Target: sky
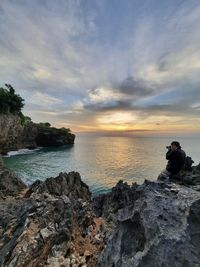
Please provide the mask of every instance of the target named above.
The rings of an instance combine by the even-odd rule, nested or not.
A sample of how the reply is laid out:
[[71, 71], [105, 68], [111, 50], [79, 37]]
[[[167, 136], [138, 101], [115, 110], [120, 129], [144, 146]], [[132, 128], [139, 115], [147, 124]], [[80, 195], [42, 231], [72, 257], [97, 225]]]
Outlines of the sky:
[[50, 122], [53, 126], [70, 128], [75, 133], [101, 133], [113, 135], [121, 135], [191, 134], [198, 135], [200, 131], [200, 7], [200, 0], [171, 0], [165, 1], [153, 0], [5, 0], [0, 0], [0, 86], [10, 83], [25, 100], [24, 114], [31, 117], [34, 122]]

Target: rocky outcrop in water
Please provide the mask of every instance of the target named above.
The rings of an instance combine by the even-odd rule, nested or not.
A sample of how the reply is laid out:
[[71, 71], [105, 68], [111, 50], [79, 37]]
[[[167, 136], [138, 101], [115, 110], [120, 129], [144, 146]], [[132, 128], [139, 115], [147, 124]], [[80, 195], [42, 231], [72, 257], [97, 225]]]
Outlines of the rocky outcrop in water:
[[0, 114], [0, 154], [6, 154], [8, 151], [21, 149], [24, 148], [33, 149], [39, 146], [60, 146], [70, 144], [74, 144], [75, 135], [69, 132], [65, 128], [58, 129], [54, 127], [40, 127], [46, 124], [37, 124], [30, 121], [22, 125], [21, 119], [18, 115], [8, 114]]
[[[182, 185], [173, 183], [155, 182], [146, 181], [141, 185], [136, 184], [130, 185], [121, 181], [114, 187], [110, 193], [91, 199], [91, 194], [88, 187], [81, 179], [79, 173], [75, 172], [61, 173], [55, 178], [49, 178], [44, 181], [35, 181], [30, 187], [22, 186], [19, 179], [19, 186], [13, 183], [14, 194], [0, 198], [0, 266], [14, 266], [19, 267], [31, 266], [94, 267], [174, 267], [199, 267], [200, 245], [200, 192], [191, 188], [189, 184]], [[200, 172], [197, 167], [193, 167], [190, 175], [196, 175]], [[12, 181], [12, 175], [8, 175], [7, 182]], [[2, 187], [3, 179], [0, 179], [0, 191]]]
[[53, 146], [61, 146], [69, 144], [74, 144], [75, 135], [71, 133], [66, 131], [64, 128], [58, 129], [54, 127], [48, 127], [44, 128], [38, 127], [38, 133], [35, 139], [37, 145], [40, 146], [44, 147]]

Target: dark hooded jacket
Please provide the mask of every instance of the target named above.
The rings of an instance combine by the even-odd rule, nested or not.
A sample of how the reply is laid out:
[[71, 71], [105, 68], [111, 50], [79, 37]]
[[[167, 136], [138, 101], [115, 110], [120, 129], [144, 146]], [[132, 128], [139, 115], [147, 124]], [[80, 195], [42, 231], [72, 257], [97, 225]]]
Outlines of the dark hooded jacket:
[[184, 165], [186, 155], [184, 151], [181, 149], [179, 148], [174, 151], [170, 149], [168, 151], [166, 154], [166, 158], [168, 161], [168, 163], [166, 167], [167, 171], [168, 171], [172, 174], [176, 174], [180, 172]]

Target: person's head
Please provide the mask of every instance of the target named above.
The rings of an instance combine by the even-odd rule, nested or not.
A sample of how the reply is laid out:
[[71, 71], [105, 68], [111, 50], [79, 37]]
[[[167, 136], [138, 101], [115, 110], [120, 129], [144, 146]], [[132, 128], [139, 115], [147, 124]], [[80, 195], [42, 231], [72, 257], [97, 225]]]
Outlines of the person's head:
[[181, 147], [179, 142], [177, 141], [173, 141], [171, 144], [171, 149], [174, 150], [182, 148]]

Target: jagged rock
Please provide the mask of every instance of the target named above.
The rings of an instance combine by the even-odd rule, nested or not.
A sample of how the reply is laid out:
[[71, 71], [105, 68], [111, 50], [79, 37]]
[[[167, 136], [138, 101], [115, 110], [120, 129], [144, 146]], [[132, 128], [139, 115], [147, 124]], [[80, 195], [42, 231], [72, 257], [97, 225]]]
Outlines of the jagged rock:
[[[136, 195], [136, 199], [128, 205], [124, 205], [121, 209], [117, 210], [117, 225], [108, 239], [107, 244], [94, 267], [114, 267], [166, 267], [170, 266], [177, 267], [185, 266], [190, 267], [199, 267], [200, 245], [200, 193], [189, 188], [171, 183], [153, 182], [145, 181], [143, 185], [138, 186], [132, 193]], [[120, 193], [123, 195], [123, 191]]]
[[8, 169], [4, 166], [2, 158], [0, 156], [0, 198], [4, 198], [7, 196], [15, 196], [21, 192], [23, 190], [27, 188], [27, 187], [23, 181], [13, 172]]
[[135, 190], [136, 189], [138, 185], [134, 184], [130, 187], [127, 183], [123, 183], [123, 182], [124, 181], [120, 180], [115, 187], [113, 187], [111, 192], [109, 193], [98, 196], [93, 199], [93, 203], [94, 209], [97, 215], [97, 216], [101, 216], [112, 219], [114, 218], [113, 215], [121, 208], [125, 206], [127, 206], [133, 203], [136, 197]]
[[[35, 182], [23, 196], [14, 198], [8, 198], [0, 201], [0, 266], [4, 267], [49, 266], [92, 266], [104, 245], [103, 236], [99, 236], [99, 244], [93, 244], [94, 236], [101, 233], [101, 229], [100, 225], [104, 222], [101, 218], [96, 218], [93, 212], [90, 198], [91, 194], [87, 186], [82, 182], [79, 174], [75, 172], [68, 173], [61, 173], [57, 178], [50, 178], [43, 182], [39, 181]], [[87, 250], [87, 255], [84, 254]]]
[[91, 198], [91, 192], [89, 191], [89, 187], [82, 181], [79, 173], [78, 172], [74, 172], [64, 173], [61, 172], [56, 178], [48, 178], [43, 182], [39, 180], [36, 180], [30, 187], [26, 194], [29, 195], [33, 192], [40, 193], [44, 193], [44, 192], [57, 196], [65, 195], [70, 197], [71, 198], [80, 198], [84, 200], [90, 200]]
[[[41, 197], [41, 199], [37, 199], [33, 198], [14, 201], [8, 203], [0, 203], [1, 220], [0, 223], [1, 230], [3, 234], [0, 240], [0, 252], [1, 256], [0, 261], [0, 266], [26, 266], [30, 264], [30, 266], [43, 266], [47, 259], [53, 255], [53, 248], [59, 256], [67, 254], [68, 246], [68, 242], [71, 238], [72, 218], [72, 213], [70, 205], [65, 203], [61, 198], [54, 199], [50, 197], [45, 199]], [[8, 205], [6, 214], [2, 214], [2, 205], [5, 209], [6, 204]], [[15, 211], [10, 215], [10, 209]], [[5, 217], [7, 217], [7, 222], [5, 225]]]

